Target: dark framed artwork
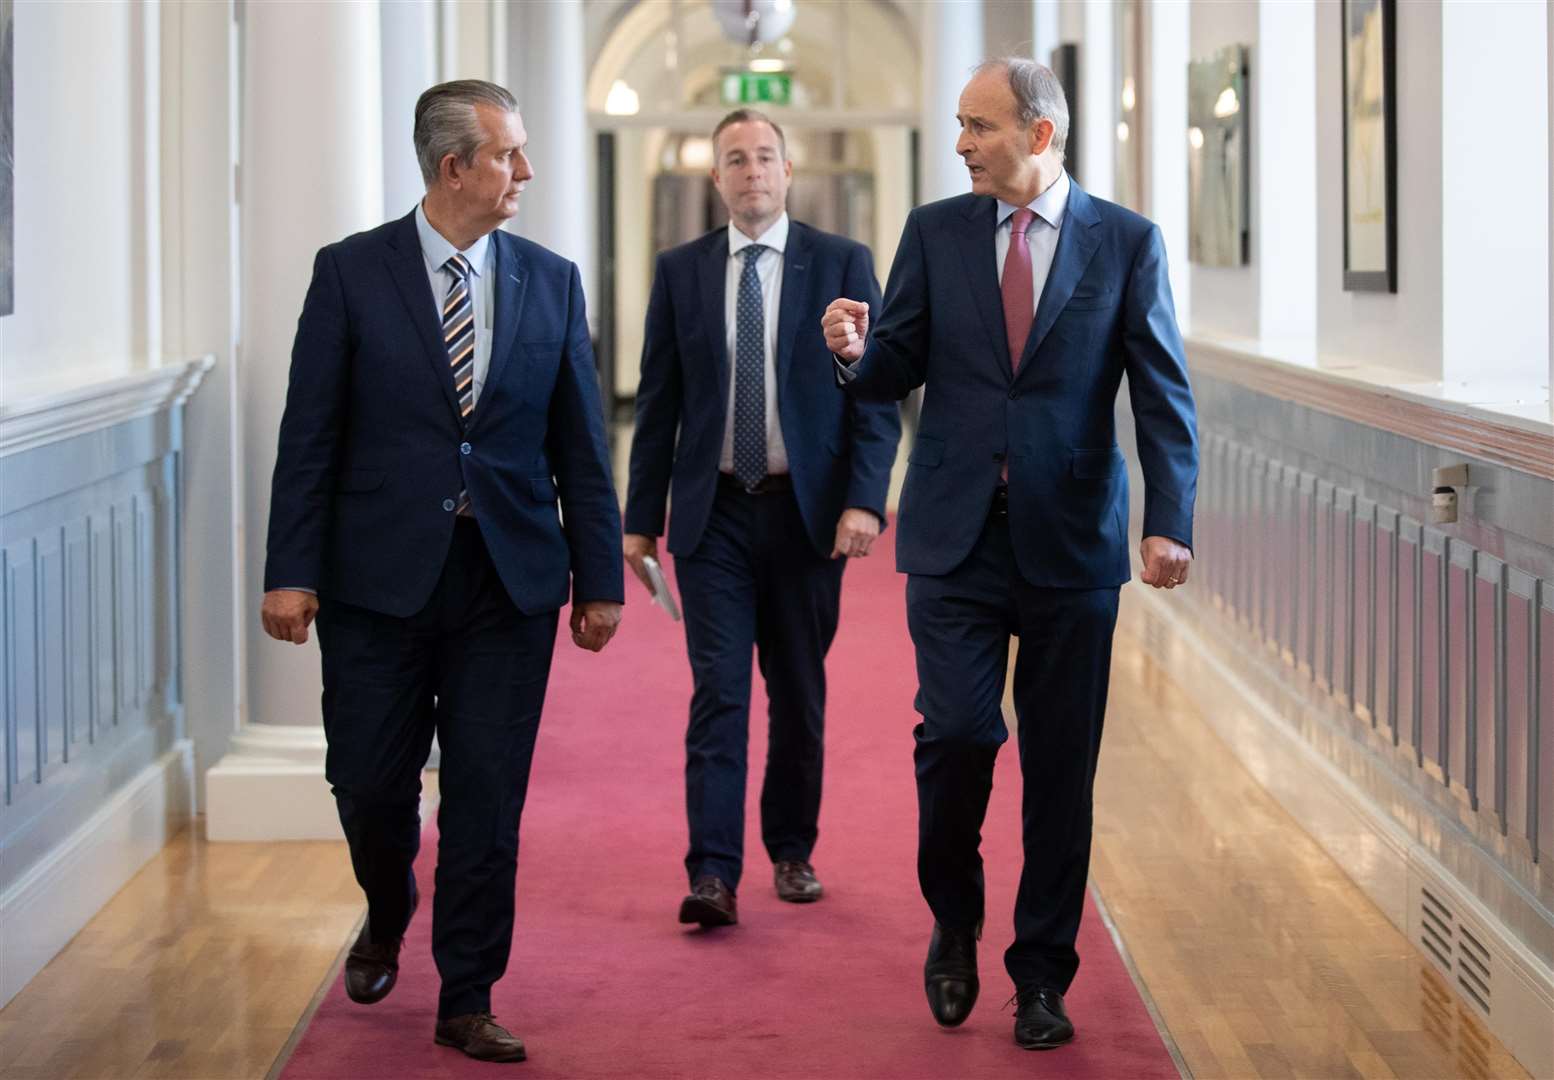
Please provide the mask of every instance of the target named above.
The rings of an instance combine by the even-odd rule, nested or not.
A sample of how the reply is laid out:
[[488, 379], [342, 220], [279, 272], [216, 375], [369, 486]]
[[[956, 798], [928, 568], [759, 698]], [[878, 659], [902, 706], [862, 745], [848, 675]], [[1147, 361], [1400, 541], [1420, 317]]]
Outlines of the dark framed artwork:
[[1344, 290], [1397, 292], [1397, 208], [1395, 0], [1341, 0], [1342, 38], [1344, 205]]

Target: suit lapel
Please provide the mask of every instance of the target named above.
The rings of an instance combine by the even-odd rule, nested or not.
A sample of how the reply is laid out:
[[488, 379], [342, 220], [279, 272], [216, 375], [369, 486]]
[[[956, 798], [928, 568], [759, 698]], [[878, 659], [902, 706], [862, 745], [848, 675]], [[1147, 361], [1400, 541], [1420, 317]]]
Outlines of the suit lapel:
[[473, 413], [473, 421], [477, 423], [482, 413], [482, 404], [494, 393], [500, 392], [501, 379], [510, 359], [517, 329], [520, 324], [527, 287], [528, 276], [524, 260], [510, 237], [499, 229], [490, 234], [495, 254], [494, 262], [492, 339], [489, 371]]
[[726, 278], [728, 255], [727, 229], [711, 234], [699, 261], [699, 274], [704, 316], [704, 324], [707, 328], [709, 350], [719, 379], [720, 392], [718, 401], [726, 401], [729, 393], [731, 374], [727, 353]]
[[777, 386], [782, 387], [791, 369], [794, 345], [797, 331], [805, 310], [810, 278], [808, 274], [810, 243], [805, 227], [791, 222], [784, 254], [776, 340], [777, 346], [776, 368]]
[[1019, 372], [1024, 371], [1071, 297], [1096, 251], [1100, 241], [1099, 219], [1087, 194], [1071, 181], [1069, 199], [1052, 264], [1036, 312], [1032, 328], [1023, 353]]
[[1007, 380], [1011, 375], [1007, 336], [1004, 324], [1000, 286], [997, 274], [995, 236], [997, 225], [997, 201], [991, 198], [979, 197], [972, 200], [966, 212], [968, 220], [967, 227], [957, 231], [956, 238], [970, 290], [991, 346], [989, 354], [998, 366], [1001, 377]]
[[423, 351], [455, 417], [460, 416], [447, 349], [442, 337], [442, 328], [436, 317], [437, 306], [431, 290], [413, 213], [400, 221], [391, 239], [386, 259], [388, 268], [423, 346]]

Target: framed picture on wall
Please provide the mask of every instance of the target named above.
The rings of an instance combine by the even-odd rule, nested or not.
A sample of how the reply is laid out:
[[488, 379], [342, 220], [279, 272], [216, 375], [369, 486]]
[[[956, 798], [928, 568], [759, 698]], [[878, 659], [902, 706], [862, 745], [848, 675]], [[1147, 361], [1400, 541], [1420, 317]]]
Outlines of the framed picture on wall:
[[1344, 205], [1344, 290], [1397, 292], [1397, 224], [1395, 0], [1341, 0], [1342, 42]]
[[1188, 66], [1188, 105], [1189, 261], [1203, 266], [1230, 267], [1246, 265], [1250, 262], [1249, 51], [1245, 45], [1230, 45], [1209, 58], [1191, 61]]

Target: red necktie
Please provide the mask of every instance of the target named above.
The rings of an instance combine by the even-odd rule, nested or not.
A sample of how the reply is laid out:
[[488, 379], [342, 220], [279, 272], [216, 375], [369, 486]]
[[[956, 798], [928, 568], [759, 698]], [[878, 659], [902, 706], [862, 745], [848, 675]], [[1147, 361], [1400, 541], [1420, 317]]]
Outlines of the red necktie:
[[1016, 372], [1032, 326], [1034, 315], [1033, 273], [1026, 233], [1036, 215], [1030, 208], [1019, 208], [1012, 216], [1012, 229], [1001, 282], [1002, 301], [1011, 366]]

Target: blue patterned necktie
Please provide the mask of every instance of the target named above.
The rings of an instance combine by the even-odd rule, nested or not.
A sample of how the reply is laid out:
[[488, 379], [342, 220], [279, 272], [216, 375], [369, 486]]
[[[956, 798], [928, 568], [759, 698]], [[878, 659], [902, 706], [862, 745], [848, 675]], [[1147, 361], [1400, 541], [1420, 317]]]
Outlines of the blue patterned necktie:
[[733, 449], [733, 476], [747, 488], [753, 488], [765, 477], [767, 469], [765, 381], [765, 337], [762, 287], [757, 268], [760, 257], [767, 249], [765, 245], [753, 244], [743, 248], [744, 261], [738, 289], [737, 303]]

